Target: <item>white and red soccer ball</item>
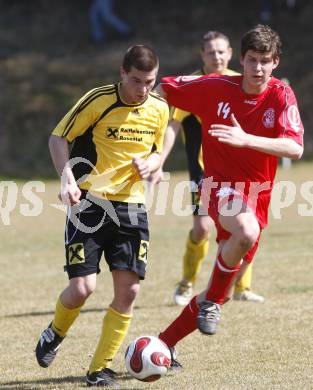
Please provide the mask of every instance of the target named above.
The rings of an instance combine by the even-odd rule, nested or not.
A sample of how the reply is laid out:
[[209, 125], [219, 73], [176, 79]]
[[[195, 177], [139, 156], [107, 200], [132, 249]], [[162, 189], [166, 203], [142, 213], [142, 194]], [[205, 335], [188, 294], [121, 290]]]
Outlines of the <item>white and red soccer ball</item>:
[[141, 381], [150, 382], [156, 381], [166, 374], [171, 364], [171, 354], [169, 348], [158, 338], [154, 336], [141, 336], [130, 343], [125, 354], [125, 362], [127, 370], [132, 376]]

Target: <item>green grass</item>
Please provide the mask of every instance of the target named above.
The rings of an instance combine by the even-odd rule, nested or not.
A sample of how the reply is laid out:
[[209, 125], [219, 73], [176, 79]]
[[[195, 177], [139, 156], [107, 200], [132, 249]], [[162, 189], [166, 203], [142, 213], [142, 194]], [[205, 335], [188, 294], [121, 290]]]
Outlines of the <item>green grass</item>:
[[[313, 336], [312, 314], [313, 309], [312, 246], [312, 217], [297, 217], [297, 205], [306, 202], [301, 198], [299, 190], [302, 183], [310, 180], [312, 173], [312, 164], [295, 164], [291, 170], [279, 172], [278, 179], [294, 181], [297, 186], [297, 199], [293, 205], [283, 210], [281, 220], [270, 218], [270, 225], [264, 233], [254, 267], [253, 289], [267, 297], [264, 304], [233, 302], [225, 305], [218, 334], [213, 337], [205, 337], [196, 331], [178, 345], [179, 358], [185, 369], [179, 373], [170, 373], [159, 381], [152, 384], [143, 383], [129, 377], [125, 371], [123, 357], [127, 344], [135, 337], [145, 334], [158, 334], [181, 310], [172, 304], [172, 296], [175, 286], [181, 275], [181, 257], [183, 253], [185, 237], [191, 225], [191, 217], [177, 217], [169, 210], [165, 216], [157, 216], [150, 212], [151, 234], [151, 245], [148, 274], [136, 303], [135, 315], [128, 335], [112, 367], [120, 373], [120, 382], [123, 389], [156, 389], [265, 390], [278, 389], [313, 390], [312, 356]], [[11, 226], [1, 226], [0, 284], [1, 288], [0, 323], [0, 390], [31, 389], [76, 389], [85, 388], [84, 377], [99, 335], [103, 314], [112, 297], [112, 285], [110, 275], [103, 261], [96, 292], [88, 301], [61, 348], [57, 359], [49, 369], [38, 368], [33, 351], [40, 332], [51, 320], [56, 299], [67, 282], [67, 275], [62, 272], [63, 262], [63, 231], [64, 215], [49, 205], [55, 203], [59, 186], [58, 182], [47, 182], [45, 194], [38, 194], [44, 203], [43, 212], [38, 217], [25, 217], [20, 214], [19, 207], [11, 214]], [[210, 254], [204, 265], [196, 287], [199, 291], [206, 285], [211, 269], [216, 247], [213, 234]], [[172, 175], [172, 188], [178, 180], [186, 179], [185, 173]], [[17, 204], [28, 203], [21, 195]], [[22, 186], [19, 182], [20, 195]]]

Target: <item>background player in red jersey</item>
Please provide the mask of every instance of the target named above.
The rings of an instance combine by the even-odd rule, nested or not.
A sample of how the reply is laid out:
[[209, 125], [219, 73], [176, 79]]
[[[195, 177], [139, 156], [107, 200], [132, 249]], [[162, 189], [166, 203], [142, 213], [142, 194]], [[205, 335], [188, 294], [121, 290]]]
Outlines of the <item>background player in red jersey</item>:
[[[191, 185], [191, 191], [192, 204], [194, 208], [193, 217], [193, 225], [188, 235], [186, 242], [185, 252], [183, 256], [183, 275], [174, 293], [174, 302], [178, 305], [184, 306], [189, 302], [193, 295], [193, 289], [202, 264], [209, 251], [209, 232], [213, 225], [212, 219], [207, 215], [207, 211], [201, 206], [198, 191], [204, 176], [202, 151], [201, 144], [201, 123], [198, 117], [189, 112], [177, 108], [174, 109], [165, 134], [163, 149], [161, 156], [162, 163], [162, 167], [151, 175], [150, 182], [157, 183], [161, 180], [163, 173], [162, 168], [174, 144], [178, 132], [182, 130], [188, 164], [188, 168]], [[232, 56], [232, 50], [229, 39], [226, 35], [218, 31], [208, 31], [203, 37], [201, 41], [201, 49], [200, 53], [203, 64], [202, 68], [194, 72], [193, 75], [217, 74], [228, 75], [239, 75], [239, 73], [227, 68]], [[251, 263], [245, 271], [243, 275], [237, 275], [235, 283], [234, 293], [229, 294], [233, 299], [238, 300], [258, 302], [263, 302], [265, 298], [251, 291], [252, 267]]]
[[206, 290], [194, 297], [172, 324], [160, 334], [160, 338], [170, 347], [174, 347], [177, 342], [197, 328], [203, 333], [211, 335], [215, 333], [220, 316], [221, 307], [239, 269], [252, 260], [257, 249], [261, 231], [267, 225], [267, 214], [275, 175], [277, 167], [278, 157], [301, 158], [303, 151], [303, 128], [294, 94], [288, 85], [271, 76], [273, 70], [278, 66], [281, 47], [279, 35], [268, 26], [258, 25], [243, 36], [241, 43], [241, 62], [243, 69], [243, 76], [184, 76], [163, 78], [161, 83], [157, 89], [165, 96], [170, 104], [194, 113], [202, 119], [202, 141], [205, 176], [201, 194], [204, 203], [217, 228], [217, 239], [219, 243], [215, 265]]

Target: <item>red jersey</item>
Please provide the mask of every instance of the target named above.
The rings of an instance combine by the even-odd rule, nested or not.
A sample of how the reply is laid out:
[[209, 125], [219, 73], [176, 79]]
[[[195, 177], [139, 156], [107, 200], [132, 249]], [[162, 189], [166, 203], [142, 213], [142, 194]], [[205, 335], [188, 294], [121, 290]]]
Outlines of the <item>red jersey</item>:
[[278, 158], [274, 156], [248, 148], [237, 148], [220, 142], [207, 132], [212, 124], [221, 124], [233, 126], [229, 116], [233, 113], [244, 131], [253, 135], [271, 138], [289, 138], [303, 146], [303, 129], [294, 93], [288, 85], [273, 77], [269, 81], [267, 87], [261, 94], [253, 95], [245, 93], [242, 88], [242, 76], [230, 76], [206, 75], [204, 76], [190, 76], [168, 77], [163, 78], [161, 82], [162, 87], [167, 94], [169, 104], [193, 113], [201, 118], [203, 156], [205, 176], [210, 177], [220, 185], [225, 182], [238, 183], [244, 183], [244, 193], [248, 196], [250, 183], [266, 184], [266, 189], [258, 194], [257, 208], [260, 213], [259, 220], [262, 227], [267, 223], [267, 211], [274, 179], [277, 167]]

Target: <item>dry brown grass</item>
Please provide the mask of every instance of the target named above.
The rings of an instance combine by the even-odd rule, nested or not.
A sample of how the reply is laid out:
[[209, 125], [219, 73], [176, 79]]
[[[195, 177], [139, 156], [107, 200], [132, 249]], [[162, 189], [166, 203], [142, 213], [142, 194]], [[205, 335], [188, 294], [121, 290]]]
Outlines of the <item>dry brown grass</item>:
[[[180, 218], [169, 212], [164, 216], [151, 215], [151, 245], [149, 271], [136, 304], [135, 316], [129, 333], [112, 367], [121, 373], [120, 380], [123, 389], [157, 389], [264, 390], [276, 389], [313, 390], [312, 355], [313, 338], [312, 313], [313, 289], [312, 266], [312, 217], [297, 217], [297, 204], [305, 202], [299, 197], [295, 204], [282, 212], [283, 220], [271, 219], [270, 226], [264, 233], [260, 250], [255, 262], [253, 288], [267, 297], [264, 304], [232, 302], [224, 307], [219, 333], [213, 337], [205, 337], [196, 332], [178, 345], [179, 358], [185, 368], [182, 372], [168, 375], [157, 382], [149, 385], [128, 377], [125, 372], [123, 357], [126, 346], [131, 339], [143, 334], [158, 334], [181, 310], [172, 304], [172, 294], [181, 272], [181, 259], [185, 237], [191, 223], [191, 218]], [[12, 215], [11, 226], [1, 226], [1, 264], [0, 355], [0, 388], [4, 390], [23, 389], [85, 389], [84, 376], [99, 333], [104, 310], [110, 302], [112, 291], [110, 275], [103, 263], [103, 273], [99, 276], [97, 292], [90, 298], [63, 345], [56, 360], [49, 369], [41, 369], [37, 365], [33, 351], [41, 330], [51, 321], [56, 298], [68, 279], [62, 271], [63, 261], [63, 214], [49, 206], [55, 199], [58, 188], [57, 182], [48, 182], [46, 186], [46, 192], [40, 195], [44, 202], [43, 213], [37, 217], [22, 217], [18, 210]], [[292, 170], [279, 172], [279, 179], [296, 181], [298, 192], [302, 182], [310, 180], [312, 164], [297, 164]], [[198, 290], [205, 286], [211, 267], [215, 245], [212, 238], [212, 250], [203, 268], [197, 286]], [[186, 178], [185, 174], [173, 175], [173, 183]]]

